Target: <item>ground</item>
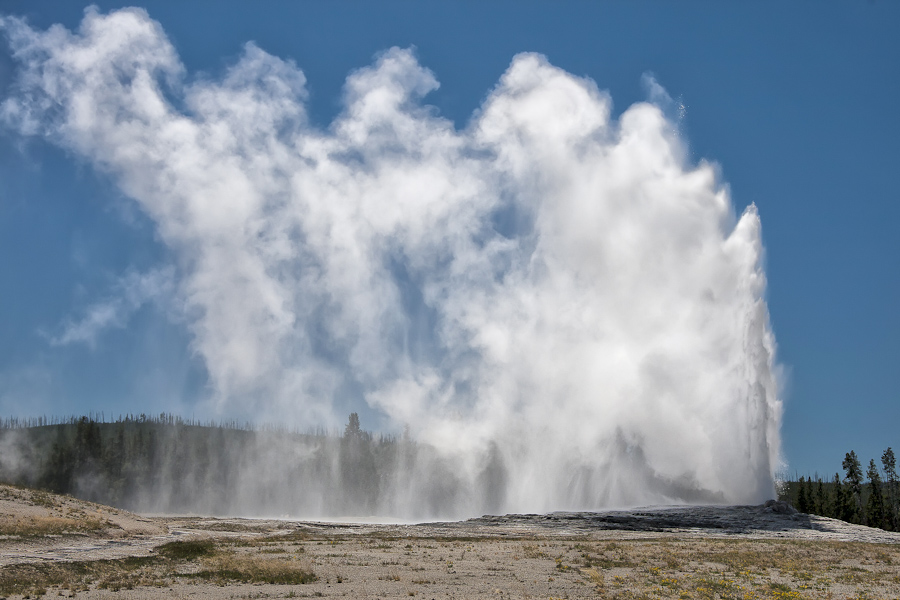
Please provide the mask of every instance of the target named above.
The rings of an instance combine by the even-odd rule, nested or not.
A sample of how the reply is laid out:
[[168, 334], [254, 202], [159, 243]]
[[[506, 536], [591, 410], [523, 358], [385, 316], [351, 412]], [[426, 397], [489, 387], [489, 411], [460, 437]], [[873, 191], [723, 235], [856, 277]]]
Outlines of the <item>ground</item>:
[[602, 513], [562, 513], [481, 518], [455, 523], [406, 524], [332, 523], [263, 519], [143, 516], [54, 494], [0, 485], [0, 597], [155, 598], [289, 598], [310, 597], [460, 599], [467, 598], [613, 598], [744, 599], [767, 598], [900, 599], [900, 535], [823, 518], [792, 513], [780, 506], [666, 507]]

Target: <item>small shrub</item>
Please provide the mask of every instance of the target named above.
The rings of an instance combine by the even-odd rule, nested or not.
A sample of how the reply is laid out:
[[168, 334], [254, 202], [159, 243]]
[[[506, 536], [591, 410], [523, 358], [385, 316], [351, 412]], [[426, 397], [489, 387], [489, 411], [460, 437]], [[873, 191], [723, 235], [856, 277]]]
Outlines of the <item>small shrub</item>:
[[174, 560], [192, 560], [201, 557], [215, 555], [215, 546], [213, 540], [180, 540], [167, 543], [162, 545], [157, 548], [158, 554]]

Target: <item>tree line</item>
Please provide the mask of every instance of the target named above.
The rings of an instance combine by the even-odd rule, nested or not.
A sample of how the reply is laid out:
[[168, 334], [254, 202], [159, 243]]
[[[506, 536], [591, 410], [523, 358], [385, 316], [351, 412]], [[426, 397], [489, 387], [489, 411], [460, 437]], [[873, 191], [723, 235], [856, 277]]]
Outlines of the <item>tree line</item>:
[[847, 522], [894, 531], [900, 530], [900, 479], [897, 472], [896, 458], [893, 449], [889, 447], [881, 455], [881, 467], [871, 458], [865, 471], [855, 451], [847, 452], [842, 462], [843, 479], [838, 471], [830, 481], [825, 481], [820, 477], [801, 477], [783, 483], [779, 499], [790, 501], [800, 512], [839, 519]]
[[[481, 470], [471, 473], [427, 444], [415, 441], [408, 435], [376, 435], [362, 429], [358, 415], [352, 412], [343, 431], [318, 430], [302, 432], [281, 427], [260, 427], [233, 421], [203, 423], [169, 414], [122, 416], [108, 423], [99, 415], [60, 418], [0, 419], [0, 481], [53, 491], [140, 512], [262, 516], [404, 516], [408, 518], [449, 518], [502, 511], [505, 501], [507, 470], [496, 450], [489, 448], [477, 463]], [[778, 496], [804, 512], [895, 531], [900, 530], [900, 485], [894, 452], [890, 447], [881, 455], [881, 466], [871, 459], [865, 472], [855, 452], [847, 452], [842, 464], [844, 476], [836, 472], [832, 480], [804, 476], [781, 484]]]
[[343, 432], [319, 430], [303, 433], [278, 427], [259, 428], [234, 422], [201, 424], [166, 414], [127, 416], [108, 423], [87, 415], [79, 418], [0, 421], [0, 481], [62, 493], [139, 512], [261, 516], [327, 516], [374, 515], [430, 518], [499, 510], [504, 492], [495, 475], [503, 468], [485, 461], [484, 473], [476, 474], [475, 482], [460, 480], [458, 467], [431, 446], [411, 439], [409, 435], [376, 435], [361, 428], [358, 414], [352, 413]]

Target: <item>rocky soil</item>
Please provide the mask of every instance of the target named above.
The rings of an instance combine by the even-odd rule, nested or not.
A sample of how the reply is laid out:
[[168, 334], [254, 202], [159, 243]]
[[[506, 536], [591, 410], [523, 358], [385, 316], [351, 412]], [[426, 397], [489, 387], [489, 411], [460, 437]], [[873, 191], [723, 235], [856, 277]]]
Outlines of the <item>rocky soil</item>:
[[369, 597], [482, 598], [900, 598], [900, 535], [800, 513], [781, 503], [756, 506], [677, 506], [591, 513], [489, 516], [459, 522], [410, 524], [341, 523], [259, 519], [142, 516], [66, 497], [0, 485], [0, 596], [20, 598], [37, 596], [155, 598]]

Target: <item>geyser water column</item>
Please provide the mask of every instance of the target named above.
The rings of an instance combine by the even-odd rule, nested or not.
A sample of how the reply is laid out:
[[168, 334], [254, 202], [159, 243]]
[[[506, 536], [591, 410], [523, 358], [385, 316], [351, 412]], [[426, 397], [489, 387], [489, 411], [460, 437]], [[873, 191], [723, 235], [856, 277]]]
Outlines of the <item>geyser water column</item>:
[[[138, 8], [103, 14], [90, 7], [77, 33], [58, 27], [38, 32], [14, 17], [1, 22], [19, 65], [18, 80], [1, 108], [7, 126], [51, 140], [105, 171], [157, 225], [159, 237], [177, 260], [176, 297], [210, 377], [211, 403], [222, 414], [337, 426], [353, 394], [433, 448], [462, 492], [450, 513], [461, 515], [493, 511], [541, 511], [669, 502], [756, 502], [772, 496], [781, 410], [774, 368], [774, 339], [768, 322], [759, 217], [752, 205], [738, 218], [710, 163], [690, 164], [676, 124], [665, 113], [666, 95], [651, 81], [654, 102], [635, 104], [613, 119], [610, 100], [592, 81], [565, 73], [537, 54], [519, 54], [464, 130], [420, 102], [438, 83], [408, 50], [390, 49], [347, 78], [344, 111], [326, 128], [307, 122], [305, 79], [299, 68], [250, 44], [222, 79], [189, 79], [159, 24]], [[429, 471], [421, 462], [382, 494], [382, 511], [414, 515], [417, 492]]]

